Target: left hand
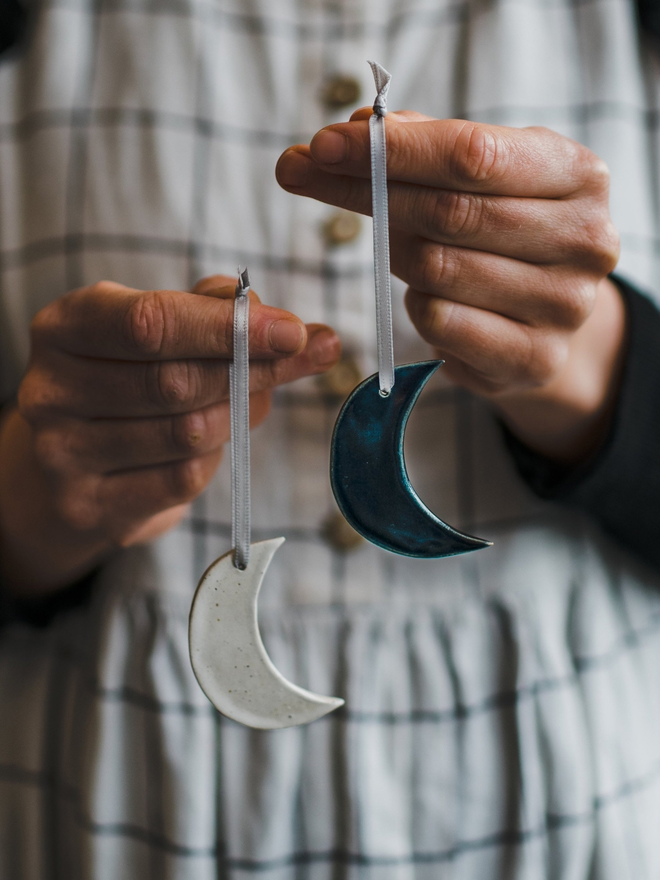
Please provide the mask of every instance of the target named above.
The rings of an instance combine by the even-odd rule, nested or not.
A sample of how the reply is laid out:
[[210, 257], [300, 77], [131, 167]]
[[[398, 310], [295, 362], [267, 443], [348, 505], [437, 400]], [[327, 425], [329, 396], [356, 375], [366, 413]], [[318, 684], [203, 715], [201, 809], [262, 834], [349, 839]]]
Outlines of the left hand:
[[[609, 175], [605, 163], [583, 146], [544, 128], [512, 129], [456, 120], [437, 120], [407, 111], [386, 116], [392, 271], [409, 285], [405, 303], [416, 330], [446, 358], [446, 373], [457, 383], [494, 402], [517, 435], [540, 452], [566, 462], [581, 458], [597, 444], [609, 419], [624, 347], [626, 313], [617, 289], [607, 278], [618, 259], [618, 235], [610, 219], [608, 207]], [[368, 124], [371, 108], [362, 108], [348, 122], [322, 129], [308, 146], [291, 147], [280, 158], [276, 174], [281, 185], [289, 191], [364, 214], [371, 214], [370, 154]]]

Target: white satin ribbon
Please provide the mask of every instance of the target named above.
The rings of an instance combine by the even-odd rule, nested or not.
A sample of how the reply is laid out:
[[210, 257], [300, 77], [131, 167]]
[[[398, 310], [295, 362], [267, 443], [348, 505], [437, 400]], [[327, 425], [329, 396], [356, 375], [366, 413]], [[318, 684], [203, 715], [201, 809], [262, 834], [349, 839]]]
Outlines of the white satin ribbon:
[[250, 443], [249, 420], [249, 294], [250, 285], [247, 267], [241, 275], [239, 267], [239, 278], [235, 293], [233, 331], [233, 360], [229, 368], [231, 436], [232, 540], [234, 551], [234, 566], [242, 570], [246, 569], [249, 560], [251, 533], [250, 498]]
[[388, 396], [394, 384], [394, 364], [390, 272], [389, 233], [385, 116], [387, 112], [387, 95], [392, 75], [376, 62], [369, 61], [373, 73], [377, 94], [369, 124], [371, 160], [373, 235], [378, 364], [380, 395]]

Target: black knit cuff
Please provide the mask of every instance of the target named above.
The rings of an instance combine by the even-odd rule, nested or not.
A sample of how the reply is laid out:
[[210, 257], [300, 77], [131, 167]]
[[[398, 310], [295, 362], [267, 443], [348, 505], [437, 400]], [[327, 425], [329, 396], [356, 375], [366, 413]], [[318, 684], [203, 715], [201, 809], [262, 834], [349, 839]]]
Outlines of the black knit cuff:
[[617, 406], [607, 438], [593, 456], [579, 467], [570, 469], [547, 460], [529, 449], [505, 429], [506, 442], [520, 473], [531, 488], [542, 497], [578, 507], [600, 522], [602, 526], [648, 562], [660, 567], [660, 312], [648, 298], [620, 279], [613, 278], [626, 302], [629, 324], [628, 349]]

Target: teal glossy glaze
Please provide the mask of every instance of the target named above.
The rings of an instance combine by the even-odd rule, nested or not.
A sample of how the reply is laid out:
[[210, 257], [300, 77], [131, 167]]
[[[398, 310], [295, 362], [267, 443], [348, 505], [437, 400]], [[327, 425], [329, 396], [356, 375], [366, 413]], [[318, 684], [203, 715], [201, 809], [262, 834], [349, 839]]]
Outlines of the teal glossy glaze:
[[435, 516], [419, 498], [409, 480], [404, 459], [404, 438], [407, 421], [421, 391], [434, 372], [442, 365], [443, 361], [431, 361], [395, 367], [395, 384], [389, 396], [384, 398], [379, 395], [378, 374], [371, 376], [355, 388], [344, 404], [335, 425], [332, 442], [330, 474], [333, 491], [339, 507], [351, 526], [372, 543], [395, 553], [420, 558], [435, 558], [460, 554], [489, 546], [489, 542], [459, 532]]

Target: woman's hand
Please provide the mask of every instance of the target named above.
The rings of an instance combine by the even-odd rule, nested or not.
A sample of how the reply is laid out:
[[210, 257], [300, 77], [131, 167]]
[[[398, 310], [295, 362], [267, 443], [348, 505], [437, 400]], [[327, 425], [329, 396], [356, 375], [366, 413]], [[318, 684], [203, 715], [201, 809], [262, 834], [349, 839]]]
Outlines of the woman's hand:
[[[409, 112], [388, 114], [386, 119], [392, 271], [409, 285], [405, 304], [417, 330], [446, 360], [445, 371], [455, 382], [493, 401], [517, 435], [540, 452], [559, 460], [574, 461], [589, 453], [605, 430], [615, 395], [625, 336], [625, 311], [616, 287], [607, 278], [618, 259], [618, 238], [608, 212], [608, 172], [605, 164], [586, 148], [544, 128], [512, 129], [456, 120], [436, 120]], [[370, 108], [355, 112], [350, 122], [322, 129], [308, 146], [296, 146], [283, 153], [277, 168], [278, 181], [286, 190], [364, 214], [371, 214], [370, 158], [368, 124]]]
[[[234, 280], [221, 275], [201, 281], [190, 294], [177, 291], [138, 291], [107, 281], [69, 293], [42, 310], [33, 320], [31, 361], [18, 393], [17, 407], [6, 415], [0, 427], [0, 556], [4, 581], [17, 591], [42, 592], [62, 586], [81, 576], [114, 547], [151, 539], [177, 523], [189, 502], [206, 487], [221, 460], [223, 444], [229, 439], [228, 366], [232, 351]], [[250, 347], [251, 363], [251, 421], [254, 426], [267, 416], [273, 386], [328, 369], [339, 357], [339, 341], [330, 327], [304, 324], [293, 314], [261, 304], [251, 293]]]

